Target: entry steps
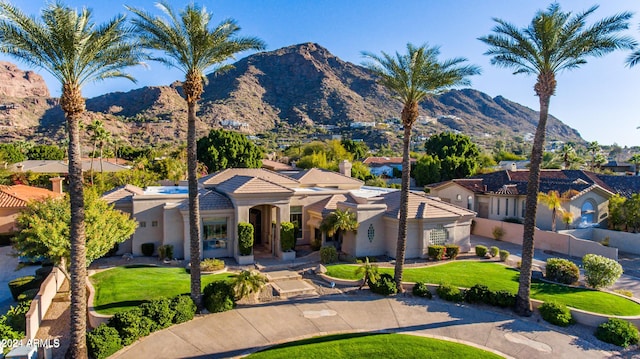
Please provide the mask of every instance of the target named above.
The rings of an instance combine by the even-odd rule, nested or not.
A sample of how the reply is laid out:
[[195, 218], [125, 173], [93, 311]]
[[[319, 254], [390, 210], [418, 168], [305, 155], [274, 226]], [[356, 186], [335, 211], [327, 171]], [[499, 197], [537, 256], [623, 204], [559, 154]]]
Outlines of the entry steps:
[[302, 277], [298, 272], [287, 270], [278, 270], [280, 271], [263, 272], [273, 288], [280, 297], [289, 298], [298, 296], [317, 295], [314, 287], [302, 279]]

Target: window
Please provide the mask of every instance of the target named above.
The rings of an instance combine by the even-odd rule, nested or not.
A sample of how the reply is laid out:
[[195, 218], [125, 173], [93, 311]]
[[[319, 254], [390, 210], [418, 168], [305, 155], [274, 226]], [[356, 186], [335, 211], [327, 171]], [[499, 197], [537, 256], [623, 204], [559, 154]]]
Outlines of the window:
[[151, 226], [154, 227], [158, 227], [158, 222], [157, 220], [153, 220]]
[[227, 218], [213, 218], [209, 219], [203, 219], [203, 250], [220, 249], [227, 248]]
[[521, 213], [521, 217], [525, 218], [525, 210], [526, 208], [525, 203], [526, 205], [526, 200], [523, 200], [522, 202]]
[[369, 228], [368, 229], [367, 236], [368, 234], [368, 240], [371, 242], [373, 242], [375, 235], [375, 230], [373, 224], [370, 224]]
[[146, 228], [146, 221], [140, 221], [139, 223], [139, 227], [142, 228]]
[[500, 198], [496, 198], [497, 202], [497, 215], [500, 215]]
[[462, 197], [460, 194], [457, 194], [456, 199], [457, 201], [461, 201]]
[[509, 211], [509, 202], [508, 198], [505, 198], [505, 215], [509, 216], [508, 215]]
[[295, 238], [301, 238], [302, 234], [302, 216], [303, 218], [302, 210], [302, 206], [291, 206], [290, 209], [290, 222], [294, 224], [294, 230]]
[[448, 230], [447, 230], [441, 225], [437, 225], [436, 228], [430, 230], [429, 239], [431, 245], [445, 245], [445, 244], [448, 239]]
[[593, 224], [595, 216], [595, 208], [592, 202], [590, 201], [585, 201], [581, 208], [581, 221], [580, 226], [589, 226]]
[[467, 209], [472, 210], [473, 202], [473, 198], [471, 195], [467, 197]]

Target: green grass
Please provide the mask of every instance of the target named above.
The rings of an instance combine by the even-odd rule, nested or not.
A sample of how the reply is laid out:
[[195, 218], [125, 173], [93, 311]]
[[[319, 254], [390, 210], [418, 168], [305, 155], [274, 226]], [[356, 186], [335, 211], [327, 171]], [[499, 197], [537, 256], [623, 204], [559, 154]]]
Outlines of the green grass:
[[319, 337], [283, 344], [249, 355], [248, 358], [256, 359], [271, 358], [306, 358], [311, 359], [316, 358], [320, 359], [329, 358], [337, 359], [342, 358], [476, 358], [503, 358], [496, 354], [470, 346], [437, 339], [398, 334], [386, 334], [354, 333]]
[[[163, 297], [171, 298], [183, 294], [190, 293], [190, 276], [184, 268], [138, 266], [116, 267], [99, 273], [89, 277], [96, 291], [94, 305], [97, 312], [103, 314], [113, 314], [130, 309], [146, 301]], [[228, 279], [233, 274], [227, 273], [212, 275], [202, 275], [202, 288], [214, 281]]]
[[[496, 263], [472, 261], [456, 261], [440, 265], [417, 268], [404, 268], [403, 281], [416, 282], [423, 282], [435, 284], [448, 283], [456, 286], [468, 288], [478, 283], [483, 284], [493, 290], [507, 290], [513, 293], [517, 293], [519, 272], [514, 269]], [[624, 298], [604, 292], [582, 288], [576, 288], [560, 285], [541, 282], [533, 282], [531, 288], [531, 298], [546, 301], [552, 299], [567, 306], [595, 313], [610, 315], [631, 316], [640, 315], [640, 304]], [[349, 265], [333, 265], [327, 267], [327, 275], [338, 278], [349, 279], [359, 279], [354, 272], [357, 266]], [[380, 268], [380, 272], [393, 274], [393, 268]]]

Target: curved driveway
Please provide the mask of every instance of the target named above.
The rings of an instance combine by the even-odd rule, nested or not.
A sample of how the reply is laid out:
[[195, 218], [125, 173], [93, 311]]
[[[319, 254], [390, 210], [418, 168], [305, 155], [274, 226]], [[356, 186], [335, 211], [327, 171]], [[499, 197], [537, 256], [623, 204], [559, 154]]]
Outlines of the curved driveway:
[[416, 334], [450, 338], [490, 348], [508, 357], [521, 358], [610, 358], [613, 353], [599, 350], [588, 342], [596, 338], [580, 338], [552, 330], [545, 324], [537, 323], [533, 320], [518, 319], [506, 312], [497, 313], [478, 306], [457, 305], [442, 301], [400, 296], [388, 298], [363, 293], [353, 294], [348, 293], [308, 299], [242, 307], [226, 312], [201, 316], [189, 322], [154, 333], [115, 354], [112, 358], [216, 358], [240, 356], [270, 345], [311, 336], [342, 332], [371, 331], [384, 331]]

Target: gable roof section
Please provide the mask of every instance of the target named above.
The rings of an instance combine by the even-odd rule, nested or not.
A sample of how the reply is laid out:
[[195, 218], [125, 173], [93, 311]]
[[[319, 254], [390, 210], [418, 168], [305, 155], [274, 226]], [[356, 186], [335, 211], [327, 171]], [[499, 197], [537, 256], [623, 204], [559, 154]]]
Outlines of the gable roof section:
[[[232, 202], [227, 197], [222, 194], [209, 190], [205, 189], [201, 189], [198, 191], [199, 197], [199, 209], [202, 211], [221, 210], [234, 209]], [[184, 211], [188, 211], [189, 207], [188, 199], [182, 201], [178, 207], [179, 210]]]
[[0, 208], [25, 208], [29, 201], [42, 200], [48, 198], [56, 198], [61, 197], [64, 195], [46, 189], [24, 185], [16, 185], [12, 186], [0, 186]]
[[294, 170], [294, 167], [291, 166], [287, 164], [279, 162], [266, 159], [262, 159], [262, 168], [267, 169], [273, 171], [287, 171]]
[[604, 188], [609, 190], [614, 193], [616, 193], [624, 197], [629, 198], [636, 193], [640, 193], [640, 176], [627, 176], [605, 175], [596, 175], [599, 180], [604, 183]]
[[[433, 219], [456, 218], [464, 216], [474, 216], [475, 212], [421, 194], [410, 192], [408, 206], [408, 219]], [[399, 215], [401, 190], [383, 195], [387, 208], [386, 215], [397, 219]]]
[[145, 191], [141, 188], [133, 185], [127, 184], [128, 185], [118, 187], [104, 193], [101, 198], [110, 204], [120, 204], [131, 203], [133, 195], [142, 195]]
[[338, 202], [344, 202], [357, 203], [357, 202], [354, 196], [348, 193], [346, 194], [339, 194], [333, 195], [327, 198], [307, 206], [307, 209], [313, 211], [323, 214], [327, 212], [336, 210]]
[[293, 193], [294, 191], [289, 188], [262, 178], [256, 177], [236, 175], [221, 183], [216, 186], [216, 190], [225, 193], [232, 194], [260, 194], [283, 193]]
[[235, 176], [256, 177], [284, 186], [291, 188], [298, 187], [299, 183], [294, 179], [278, 173], [264, 169], [242, 168], [229, 168], [206, 176], [200, 179], [199, 182], [206, 187], [214, 187], [226, 181]]
[[301, 184], [308, 187], [312, 187], [317, 186], [317, 187], [336, 186], [344, 185], [355, 186], [361, 186], [365, 183], [360, 180], [331, 171], [316, 168], [312, 168], [301, 172], [291, 174], [290, 177], [296, 180]]
[[[68, 162], [56, 160], [27, 160], [11, 165], [11, 171], [16, 172], [26, 172], [28, 171], [36, 173], [68, 173]], [[117, 172], [127, 170], [127, 167], [110, 162], [105, 159], [103, 159], [102, 167], [104, 172]], [[81, 163], [82, 167], [82, 171], [89, 171], [91, 168], [91, 159], [82, 159]], [[93, 159], [93, 172], [100, 172], [100, 159]]]

